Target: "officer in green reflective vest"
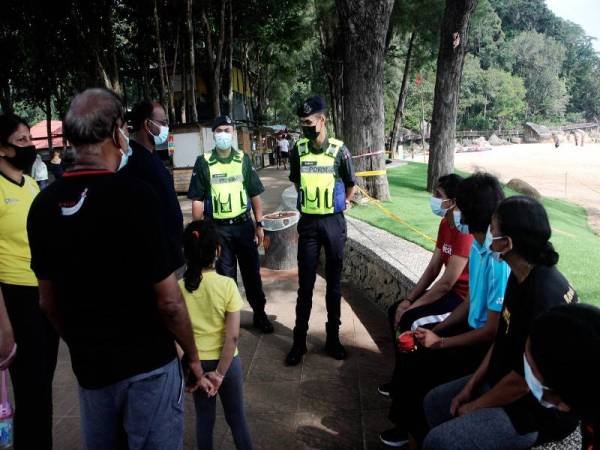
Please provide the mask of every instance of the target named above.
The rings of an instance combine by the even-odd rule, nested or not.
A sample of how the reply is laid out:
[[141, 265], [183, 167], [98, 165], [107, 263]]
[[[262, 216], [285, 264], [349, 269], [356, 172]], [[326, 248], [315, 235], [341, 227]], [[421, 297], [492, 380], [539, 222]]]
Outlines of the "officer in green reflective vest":
[[[215, 140], [215, 147], [212, 152], [198, 157], [195, 164], [187, 196], [192, 200], [192, 216], [194, 220], [210, 219], [216, 224], [220, 240], [221, 252], [216, 265], [217, 272], [222, 275], [237, 279], [237, 264], [239, 264], [247, 299], [254, 312], [253, 325], [264, 333], [273, 333], [273, 327], [265, 312], [266, 299], [262, 286], [258, 248], [264, 237], [262, 218], [263, 214], [260, 194], [264, 193], [264, 188], [247, 154], [232, 148], [234, 128], [233, 122], [227, 115], [216, 117], [212, 127]], [[252, 221], [251, 210], [253, 211], [256, 224]]]
[[306, 100], [297, 111], [305, 138], [299, 140], [291, 151], [290, 160], [290, 179], [295, 185], [298, 192], [298, 208], [302, 214], [297, 228], [299, 233], [298, 254], [299, 286], [296, 310], [296, 319], [293, 345], [286, 359], [286, 365], [297, 365], [307, 351], [306, 340], [309, 319], [312, 306], [312, 297], [321, 247], [325, 248], [326, 262], [326, 304], [328, 316], [326, 326], [327, 336], [325, 350], [332, 357], [339, 360], [345, 359], [346, 352], [339, 339], [341, 292], [341, 277], [346, 237], [346, 223], [343, 213], [353, 198], [355, 187], [355, 177], [350, 153], [341, 140], [327, 136], [326, 123], [326, 103], [321, 97], [315, 96]]

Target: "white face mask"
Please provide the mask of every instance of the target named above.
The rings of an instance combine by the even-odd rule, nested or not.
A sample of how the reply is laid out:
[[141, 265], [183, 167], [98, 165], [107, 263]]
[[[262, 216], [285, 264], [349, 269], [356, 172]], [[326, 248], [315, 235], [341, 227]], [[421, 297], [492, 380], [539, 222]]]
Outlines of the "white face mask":
[[489, 226], [486, 233], [486, 237], [484, 242], [484, 246], [488, 248], [492, 254], [492, 256], [496, 261], [501, 262], [503, 258], [502, 259], [503, 256], [506, 252], [503, 253], [494, 251], [491, 247], [491, 246], [495, 240], [505, 239], [505, 236], [500, 236], [494, 237], [491, 232], [491, 227]]
[[523, 357], [524, 363], [524, 369], [525, 379], [528, 386], [532, 394], [538, 401], [542, 406], [549, 409], [553, 408], [557, 408], [557, 406], [544, 400], [543, 397], [544, 390], [548, 390], [535, 376], [529, 363], [524, 353]]
[[216, 145], [217, 149], [222, 150], [226, 150], [231, 148], [233, 135], [231, 134], [233, 133], [223, 132], [216, 132], [214, 135]]
[[151, 120], [151, 122], [157, 126], [160, 130], [158, 135], [154, 135], [151, 133], [153, 137], [155, 146], [156, 145], [161, 145], [165, 143], [167, 141], [169, 133], [169, 127], [167, 126], [161, 125]]

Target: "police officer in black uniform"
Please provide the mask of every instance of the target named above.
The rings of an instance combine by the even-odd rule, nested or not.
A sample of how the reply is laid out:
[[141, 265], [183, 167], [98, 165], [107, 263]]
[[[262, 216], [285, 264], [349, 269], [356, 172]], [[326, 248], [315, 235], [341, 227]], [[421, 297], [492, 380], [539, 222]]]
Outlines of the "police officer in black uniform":
[[[195, 164], [187, 196], [192, 200], [192, 215], [194, 220], [199, 220], [206, 216], [215, 222], [219, 234], [221, 250], [216, 266], [217, 272], [222, 275], [237, 279], [237, 263], [239, 263], [247, 298], [254, 312], [253, 325], [263, 333], [273, 333], [273, 327], [266, 315], [265, 310], [266, 299], [262, 286], [258, 248], [264, 237], [262, 218], [262, 205], [260, 194], [264, 192], [264, 188], [247, 154], [232, 148], [234, 124], [227, 115], [216, 117], [212, 127], [216, 145], [212, 152], [198, 157]], [[252, 221], [251, 210], [253, 210], [257, 225]]]
[[298, 191], [298, 206], [301, 216], [298, 226], [299, 240], [298, 249], [299, 285], [294, 333], [294, 343], [286, 359], [286, 365], [297, 365], [307, 351], [306, 340], [309, 319], [312, 306], [312, 297], [320, 251], [324, 246], [326, 257], [326, 304], [328, 317], [326, 326], [327, 336], [325, 349], [328, 354], [339, 361], [346, 358], [346, 352], [339, 339], [341, 296], [341, 277], [347, 230], [343, 213], [354, 195], [355, 177], [350, 153], [342, 141], [327, 136], [326, 123], [326, 103], [321, 97], [315, 96], [306, 100], [297, 111], [305, 138], [297, 142], [290, 155], [290, 179], [295, 185]]

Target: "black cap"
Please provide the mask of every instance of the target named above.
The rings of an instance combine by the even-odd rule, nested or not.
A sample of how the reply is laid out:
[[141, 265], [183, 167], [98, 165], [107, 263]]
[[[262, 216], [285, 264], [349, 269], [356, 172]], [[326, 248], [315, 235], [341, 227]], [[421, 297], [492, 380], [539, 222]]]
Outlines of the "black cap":
[[218, 127], [223, 125], [227, 125], [234, 126], [234, 124], [231, 118], [227, 115], [221, 115], [216, 118], [213, 122], [212, 127], [212, 131], [213, 131]]
[[314, 96], [307, 99], [298, 107], [297, 111], [297, 115], [302, 118], [309, 116], [316, 113], [325, 112], [327, 108], [326, 102], [322, 97], [318, 96]]

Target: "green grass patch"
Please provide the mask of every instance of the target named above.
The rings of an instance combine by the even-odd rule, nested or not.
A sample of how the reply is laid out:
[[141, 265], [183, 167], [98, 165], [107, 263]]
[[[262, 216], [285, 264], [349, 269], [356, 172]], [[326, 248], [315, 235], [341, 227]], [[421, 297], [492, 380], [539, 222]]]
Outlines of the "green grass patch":
[[[429, 250], [433, 250], [435, 243], [413, 231], [410, 226], [435, 239], [440, 219], [431, 213], [429, 202], [430, 194], [426, 191], [427, 165], [420, 163], [411, 163], [387, 170], [392, 201], [380, 203], [387, 209], [405, 221], [409, 225], [401, 224], [389, 217], [376, 206], [371, 204], [353, 207], [348, 214], [409, 241], [413, 242]], [[600, 282], [597, 275], [600, 267], [600, 237], [593, 232], [588, 225], [585, 209], [577, 205], [556, 199], [545, 199], [543, 203], [549, 215], [553, 231], [552, 241], [560, 256], [559, 268], [575, 287], [582, 301], [600, 306]], [[507, 196], [516, 195], [516, 192], [506, 189]]]

